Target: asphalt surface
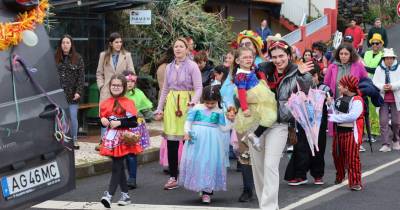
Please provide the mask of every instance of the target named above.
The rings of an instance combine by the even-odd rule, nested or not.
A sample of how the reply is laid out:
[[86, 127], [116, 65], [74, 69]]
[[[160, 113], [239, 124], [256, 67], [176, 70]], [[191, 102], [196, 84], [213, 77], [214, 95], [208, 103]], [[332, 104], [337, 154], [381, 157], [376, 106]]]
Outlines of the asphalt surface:
[[[387, 209], [399, 209], [400, 202], [398, 198], [400, 176], [396, 176], [400, 171], [400, 163], [396, 163], [363, 179], [364, 190], [360, 192], [352, 192], [345, 186], [294, 209], [360, 209], [367, 210], [378, 209], [382, 210]], [[134, 203], [143, 204], [169, 205], [192, 206], [200, 206], [202, 205], [197, 194], [182, 188], [170, 191], [166, 191], [161, 188], [166, 181], [168, 176], [163, 173], [161, 167], [156, 163], [151, 163], [139, 167], [138, 172], [138, 188], [129, 192]], [[280, 185], [279, 202], [280, 207], [283, 208], [308, 196], [334, 186], [335, 171], [331, 154], [331, 140], [329, 140], [326, 154], [325, 185], [321, 186], [317, 186], [312, 183], [312, 179], [309, 175], [309, 183], [305, 185], [295, 187], [289, 186], [281, 179]], [[98, 176], [77, 180], [77, 189], [52, 200], [82, 202], [99, 202], [103, 192], [107, 189], [110, 173]], [[228, 174], [228, 191], [224, 192], [216, 192], [212, 199], [212, 204], [209, 206], [223, 207], [257, 208], [258, 206], [256, 199], [248, 203], [239, 203], [237, 200], [241, 192], [242, 181], [240, 173], [235, 171], [234, 161], [232, 161], [233, 165]], [[369, 144], [363, 143], [368, 150], [361, 154], [362, 170], [365, 172], [378, 167], [384, 164], [400, 158], [400, 151], [385, 153], [377, 152], [380, 146], [380, 142], [373, 143], [374, 151], [372, 154], [369, 150]], [[282, 177], [290, 155], [284, 153], [280, 166], [280, 175]], [[31, 210], [39, 210], [32, 207]]]

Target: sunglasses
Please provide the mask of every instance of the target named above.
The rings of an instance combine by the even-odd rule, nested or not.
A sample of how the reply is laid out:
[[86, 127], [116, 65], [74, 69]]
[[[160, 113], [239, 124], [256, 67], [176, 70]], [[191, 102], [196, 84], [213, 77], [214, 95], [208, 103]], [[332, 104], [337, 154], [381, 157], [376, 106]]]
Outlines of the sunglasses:
[[251, 42], [246, 42], [242, 43], [238, 46], [243, 47], [245, 46], [246, 47], [251, 47], [253, 43]]
[[380, 45], [382, 43], [378, 42], [372, 42], [371, 45]]

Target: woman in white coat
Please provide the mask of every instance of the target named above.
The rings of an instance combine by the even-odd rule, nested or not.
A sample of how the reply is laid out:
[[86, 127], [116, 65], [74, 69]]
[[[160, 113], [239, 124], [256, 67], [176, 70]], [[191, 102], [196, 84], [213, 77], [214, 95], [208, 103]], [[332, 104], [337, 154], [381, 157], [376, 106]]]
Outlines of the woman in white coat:
[[380, 127], [383, 144], [379, 151], [384, 152], [388, 152], [392, 150], [391, 145], [392, 141], [389, 137], [389, 112], [391, 117], [391, 125], [393, 133], [393, 150], [400, 150], [400, 146], [399, 142], [400, 138], [399, 134], [400, 128], [400, 67], [395, 54], [392, 48], [388, 49], [384, 49], [383, 62], [377, 67], [374, 75], [373, 80], [374, 85], [380, 89], [381, 94], [384, 99], [384, 104], [380, 108], [379, 113]]

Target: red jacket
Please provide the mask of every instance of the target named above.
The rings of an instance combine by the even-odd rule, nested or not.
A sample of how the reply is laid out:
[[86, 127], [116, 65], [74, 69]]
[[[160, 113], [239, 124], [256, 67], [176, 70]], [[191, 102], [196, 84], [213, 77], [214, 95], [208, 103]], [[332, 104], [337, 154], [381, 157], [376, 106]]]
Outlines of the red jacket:
[[357, 25], [354, 27], [348, 27], [345, 31], [345, 36], [348, 35], [352, 36], [353, 38], [353, 47], [357, 49], [359, 44], [360, 44], [363, 39], [364, 35], [364, 33], [361, 27]]

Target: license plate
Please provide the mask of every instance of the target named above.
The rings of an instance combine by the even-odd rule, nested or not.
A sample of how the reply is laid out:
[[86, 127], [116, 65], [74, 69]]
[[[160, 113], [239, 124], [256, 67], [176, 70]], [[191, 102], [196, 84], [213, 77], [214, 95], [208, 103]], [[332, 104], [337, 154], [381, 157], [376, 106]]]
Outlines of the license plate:
[[6, 200], [8, 200], [27, 194], [32, 193], [32, 192], [41, 188], [55, 184], [60, 182], [60, 173], [58, 167], [57, 162], [54, 161], [45, 165], [30, 169], [14, 175], [6, 176], [1, 178], [1, 183], [3, 195]]

